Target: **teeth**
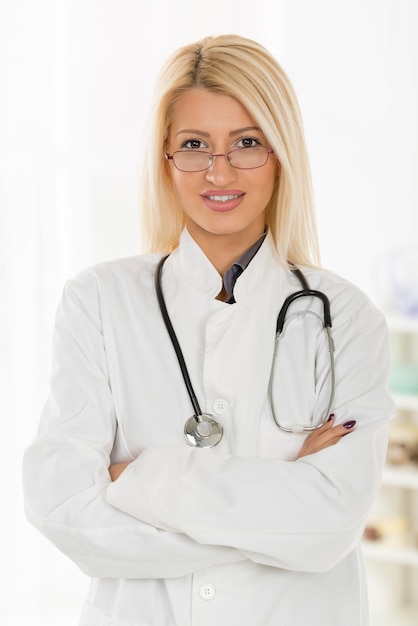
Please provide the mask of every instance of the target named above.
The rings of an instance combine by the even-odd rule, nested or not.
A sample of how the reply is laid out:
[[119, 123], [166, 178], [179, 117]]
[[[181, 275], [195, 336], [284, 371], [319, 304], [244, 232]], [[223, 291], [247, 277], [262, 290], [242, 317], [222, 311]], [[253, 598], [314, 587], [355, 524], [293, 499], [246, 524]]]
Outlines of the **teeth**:
[[215, 195], [213, 195], [208, 196], [208, 198], [213, 201], [225, 202], [231, 200], [236, 199], [240, 197], [239, 195]]

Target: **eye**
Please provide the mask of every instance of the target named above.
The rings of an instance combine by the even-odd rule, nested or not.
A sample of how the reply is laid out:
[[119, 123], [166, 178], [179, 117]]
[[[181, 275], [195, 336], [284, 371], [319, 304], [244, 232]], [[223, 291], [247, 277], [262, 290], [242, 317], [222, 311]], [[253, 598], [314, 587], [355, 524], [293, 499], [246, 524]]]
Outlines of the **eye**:
[[181, 148], [184, 149], [199, 150], [203, 150], [207, 147], [206, 146], [201, 140], [197, 139], [188, 139], [181, 144]]
[[243, 137], [237, 142], [236, 147], [241, 148], [250, 148], [262, 145], [260, 141], [260, 140], [257, 139], [253, 137]]

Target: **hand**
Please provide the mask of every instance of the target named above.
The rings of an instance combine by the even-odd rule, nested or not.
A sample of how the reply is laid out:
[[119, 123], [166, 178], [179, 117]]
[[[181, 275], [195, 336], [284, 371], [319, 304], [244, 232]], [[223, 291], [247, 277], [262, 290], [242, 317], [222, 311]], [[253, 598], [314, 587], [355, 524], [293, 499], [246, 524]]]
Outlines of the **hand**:
[[352, 432], [355, 426], [356, 422], [352, 420], [336, 426], [333, 426], [334, 422], [334, 415], [331, 415], [328, 421], [322, 426], [309, 434], [309, 435], [305, 440], [297, 457], [298, 459], [336, 444], [344, 436]]
[[126, 462], [122, 463], [112, 464], [109, 468], [109, 472], [112, 482], [114, 482], [122, 473], [130, 463], [131, 462]]

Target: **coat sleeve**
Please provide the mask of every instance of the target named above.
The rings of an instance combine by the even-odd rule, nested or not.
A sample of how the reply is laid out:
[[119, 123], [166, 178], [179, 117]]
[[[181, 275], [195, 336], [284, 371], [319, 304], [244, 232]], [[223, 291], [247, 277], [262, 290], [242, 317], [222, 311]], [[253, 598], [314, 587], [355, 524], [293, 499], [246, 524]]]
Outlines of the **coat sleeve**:
[[184, 533], [205, 545], [219, 545], [235, 547], [256, 563], [292, 570], [318, 572], [329, 570], [353, 549], [361, 537], [370, 508], [379, 488], [387, 444], [387, 422], [394, 412], [393, 403], [387, 391], [389, 364], [386, 323], [373, 308], [367, 307], [335, 329], [337, 384], [334, 410], [337, 421], [358, 420], [355, 431], [342, 438], [338, 444], [293, 462], [273, 458], [243, 457], [224, 455], [207, 450], [172, 447], [149, 448], [108, 488], [107, 497], [109, 502], [158, 528]]
[[67, 285], [57, 314], [54, 338], [51, 392], [44, 410], [36, 439], [25, 452], [23, 464], [24, 497], [26, 516], [37, 528], [88, 575], [94, 577], [147, 578], [167, 578], [185, 575], [204, 567], [234, 562], [245, 559], [237, 550], [229, 547], [205, 545], [178, 530], [162, 530], [119, 510], [107, 501], [106, 494], [110, 481], [108, 470], [117, 424], [107, 369], [106, 354], [100, 319], [99, 293], [94, 276], [72, 281]]

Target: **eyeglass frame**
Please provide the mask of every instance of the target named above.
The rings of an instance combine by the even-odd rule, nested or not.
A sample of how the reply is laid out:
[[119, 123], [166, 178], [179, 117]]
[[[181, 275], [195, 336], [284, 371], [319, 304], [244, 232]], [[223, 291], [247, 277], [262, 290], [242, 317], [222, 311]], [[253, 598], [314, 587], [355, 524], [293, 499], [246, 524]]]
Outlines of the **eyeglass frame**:
[[[200, 150], [195, 152], [201, 154], [209, 155], [210, 161], [208, 167], [202, 169], [194, 170], [183, 170], [178, 167], [175, 162], [174, 159], [175, 154], [180, 153], [191, 153], [195, 151], [188, 150], [179, 150], [175, 151], [171, 154], [165, 152], [165, 160], [172, 160], [175, 167], [180, 171], [187, 173], [195, 173], [205, 171], [209, 169], [213, 166], [215, 157], [222, 156], [226, 157], [227, 161], [231, 167], [242, 170], [257, 169], [267, 164], [269, 154], [274, 154], [273, 150], [268, 148], [265, 146], [260, 145], [258, 146], [253, 146], [250, 148], [235, 148], [231, 150], [227, 153], [221, 153], [215, 154], [208, 151], [202, 151]], [[261, 165], [253, 167], [246, 167], [246, 168], [234, 166], [230, 161], [229, 155], [234, 152], [242, 151], [251, 149], [252, 148], [262, 148], [266, 150], [267, 154], [265, 162]]]

